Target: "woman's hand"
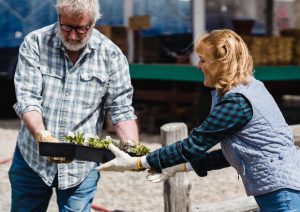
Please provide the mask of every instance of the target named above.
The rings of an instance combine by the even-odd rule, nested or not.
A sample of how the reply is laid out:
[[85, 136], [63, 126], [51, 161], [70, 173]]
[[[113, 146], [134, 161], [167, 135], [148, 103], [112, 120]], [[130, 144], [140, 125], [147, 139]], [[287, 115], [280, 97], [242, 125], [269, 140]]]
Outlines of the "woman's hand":
[[117, 172], [132, 171], [143, 170], [144, 168], [141, 163], [141, 158], [139, 157], [132, 157], [128, 154], [124, 152], [117, 147], [113, 144], [109, 144], [108, 148], [111, 150], [116, 157], [116, 158], [112, 160], [97, 167], [96, 168], [97, 171], [113, 171]]
[[146, 177], [147, 180], [151, 182], [156, 183], [164, 181], [176, 175], [176, 173], [181, 172], [186, 172], [186, 164], [184, 163], [185, 164], [181, 164], [170, 167], [163, 169], [162, 168], [162, 173], [158, 173], [152, 170], [150, 170], [148, 171], [148, 175]]

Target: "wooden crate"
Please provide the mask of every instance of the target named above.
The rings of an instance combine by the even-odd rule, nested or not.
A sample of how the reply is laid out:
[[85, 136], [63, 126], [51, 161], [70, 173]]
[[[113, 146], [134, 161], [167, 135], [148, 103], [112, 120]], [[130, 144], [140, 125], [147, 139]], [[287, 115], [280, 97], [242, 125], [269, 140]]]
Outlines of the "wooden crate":
[[249, 49], [252, 56], [253, 56], [254, 64], [257, 65], [288, 65], [292, 64], [293, 54], [293, 49], [294, 39], [290, 37], [267, 36], [263, 37], [254, 37], [246, 36], [248, 37], [243, 37], [243, 38]]
[[139, 30], [146, 29], [150, 28], [150, 16], [146, 15], [142, 15], [144, 16], [133, 16], [129, 18], [129, 28], [133, 30]]
[[127, 28], [124, 26], [113, 26], [104, 25], [100, 26], [95, 26], [95, 29], [99, 30], [100, 32], [106, 36], [111, 39], [114, 38], [127, 38]]
[[300, 65], [300, 29], [295, 28], [293, 29], [285, 29], [280, 32], [281, 35], [285, 37], [290, 37], [294, 38], [293, 51], [293, 53], [292, 64], [296, 65]]
[[112, 32], [111, 28], [113, 27], [110, 26], [95, 26], [95, 29], [99, 30], [99, 31], [107, 37], [110, 38], [112, 37]]
[[106, 26], [95, 26], [95, 29], [99, 30], [100, 32], [110, 39], [121, 49], [124, 54], [127, 54], [128, 50], [127, 33], [127, 28], [123, 26], [108, 26], [104, 25]]
[[[143, 62], [148, 63], [158, 63], [160, 58], [161, 45], [159, 37], [143, 37], [143, 53], [142, 51], [143, 57]], [[135, 51], [134, 59], [137, 63], [139, 60], [139, 50], [140, 46], [138, 38], [137, 37], [134, 41], [135, 43], [134, 45]]]

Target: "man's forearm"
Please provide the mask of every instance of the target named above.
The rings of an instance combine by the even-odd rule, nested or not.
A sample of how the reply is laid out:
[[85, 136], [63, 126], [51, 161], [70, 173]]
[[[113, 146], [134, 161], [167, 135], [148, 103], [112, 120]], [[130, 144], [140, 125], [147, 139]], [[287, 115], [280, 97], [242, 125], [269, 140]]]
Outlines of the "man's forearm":
[[138, 128], [135, 120], [127, 120], [125, 121], [121, 121], [114, 125], [114, 128], [118, 136], [122, 141], [126, 142], [129, 140], [134, 140], [136, 145], [139, 140], [138, 132]]
[[43, 121], [42, 114], [36, 111], [28, 111], [30, 112], [25, 112], [22, 117], [22, 119], [24, 123], [34, 137], [36, 136], [37, 132], [39, 132], [41, 130], [45, 130], [45, 127]]

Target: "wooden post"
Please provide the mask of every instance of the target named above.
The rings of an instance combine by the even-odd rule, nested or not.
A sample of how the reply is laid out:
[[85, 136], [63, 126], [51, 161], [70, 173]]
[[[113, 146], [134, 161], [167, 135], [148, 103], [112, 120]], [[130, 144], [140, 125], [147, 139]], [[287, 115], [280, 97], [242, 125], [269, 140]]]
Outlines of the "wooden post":
[[[190, 201], [189, 197], [191, 185], [187, 177], [186, 173], [177, 173], [175, 177], [169, 179], [164, 182], [164, 212], [190, 212]], [[164, 125], [160, 128], [161, 132], [161, 137], [162, 145], [168, 145], [174, 143], [179, 140], [181, 140], [187, 137], [187, 128], [186, 124], [182, 123], [169, 123]]]

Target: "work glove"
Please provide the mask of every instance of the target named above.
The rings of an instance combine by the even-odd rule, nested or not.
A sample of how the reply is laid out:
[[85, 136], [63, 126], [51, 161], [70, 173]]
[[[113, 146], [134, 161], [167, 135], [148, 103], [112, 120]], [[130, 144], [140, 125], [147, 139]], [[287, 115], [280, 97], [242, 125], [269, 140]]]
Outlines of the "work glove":
[[138, 144], [139, 143], [134, 140], [130, 139], [129, 139], [125, 142], [126, 141], [122, 141], [117, 139], [113, 139], [109, 138], [111, 139], [113, 144], [121, 150], [123, 150], [123, 151], [130, 147], [134, 146]]
[[116, 157], [116, 158], [112, 160], [97, 167], [96, 168], [97, 171], [113, 171], [118, 172], [131, 171], [144, 170], [144, 168], [141, 163], [141, 158], [139, 157], [132, 157], [128, 154], [124, 152], [117, 147], [113, 144], [109, 144], [108, 149], [113, 152], [113, 153]]
[[186, 164], [184, 163], [182, 164], [181, 164], [170, 167], [163, 169], [162, 168], [162, 173], [158, 173], [153, 170], [149, 170], [148, 173], [148, 175], [146, 177], [147, 180], [151, 182], [156, 183], [164, 181], [176, 175], [176, 173], [181, 172], [186, 172]]
[[[52, 135], [50, 131], [45, 130], [41, 130], [36, 134], [35, 139], [37, 143], [42, 142], [48, 142], [59, 143], [59, 140]], [[73, 160], [68, 159], [64, 157], [48, 157], [48, 160], [52, 162], [59, 163], [69, 163]]]
[[35, 139], [37, 143], [42, 142], [51, 142], [58, 143], [59, 141], [58, 139], [53, 136], [52, 135], [50, 131], [46, 130], [42, 130], [40, 131], [36, 134]]

